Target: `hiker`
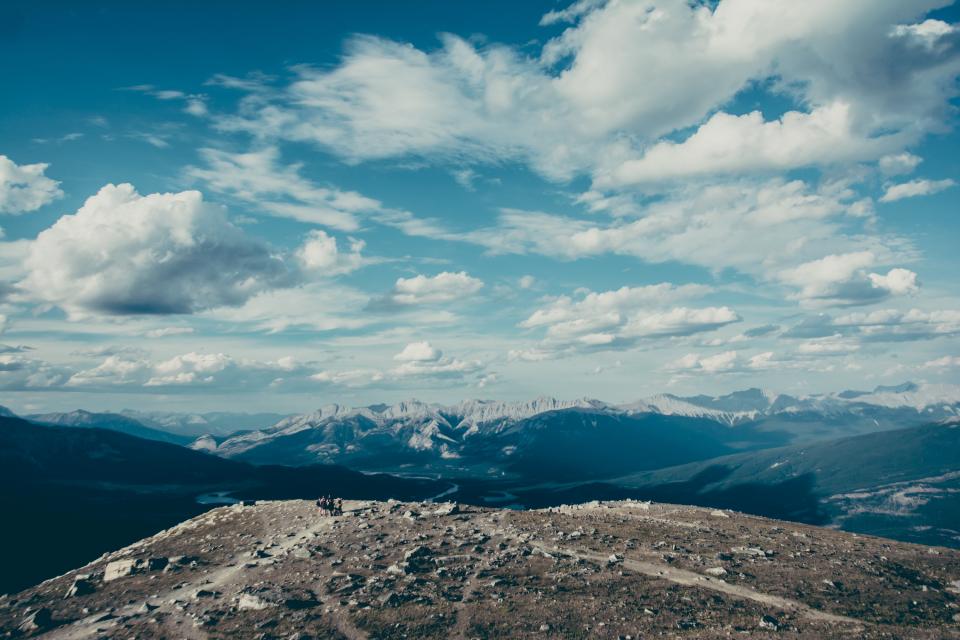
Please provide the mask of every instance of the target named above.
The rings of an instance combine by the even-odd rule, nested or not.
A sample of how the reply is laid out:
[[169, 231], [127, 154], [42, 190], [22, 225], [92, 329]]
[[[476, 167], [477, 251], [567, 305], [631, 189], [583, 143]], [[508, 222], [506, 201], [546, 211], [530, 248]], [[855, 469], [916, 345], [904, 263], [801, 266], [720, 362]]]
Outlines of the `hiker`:
[[331, 515], [332, 509], [332, 502], [329, 496], [321, 496], [317, 501], [317, 505], [320, 509], [321, 515], [327, 516]]
[[339, 516], [343, 516], [343, 500], [339, 498], [335, 500], [335, 505], [334, 509], [335, 515]]

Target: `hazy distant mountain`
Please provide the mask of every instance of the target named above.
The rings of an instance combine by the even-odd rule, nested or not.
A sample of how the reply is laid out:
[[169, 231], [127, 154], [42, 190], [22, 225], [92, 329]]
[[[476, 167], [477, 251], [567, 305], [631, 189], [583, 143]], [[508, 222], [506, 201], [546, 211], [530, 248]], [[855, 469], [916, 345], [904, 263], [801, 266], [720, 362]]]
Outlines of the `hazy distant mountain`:
[[4, 406], [0, 406], [0, 417], [18, 417], [13, 411], [8, 408]]
[[179, 435], [162, 430], [149, 427], [134, 419], [123, 415], [112, 413], [95, 413], [82, 410], [77, 410], [72, 412], [62, 413], [33, 414], [23, 417], [32, 422], [48, 426], [107, 429], [141, 438], [182, 445], [190, 442], [190, 437], [183, 435]]
[[[894, 388], [878, 388], [873, 391], [798, 397], [752, 389], [717, 397], [660, 395], [620, 406], [589, 399], [562, 401], [544, 397], [528, 402], [465, 401], [451, 407], [414, 401], [354, 408], [331, 404], [311, 413], [289, 417], [272, 426], [231, 437], [201, 437], [190, 446], [226, 457], [261, 463], [304, 464], [335, 461], [371, 471], [398, 468], [488, 473], [484, 466], [502, 470], [518, 467], [514, 461], [528, 457], [545, 460], [547, 450], [558, 456], [562, 448], [556, 434], [562, 433], [567, 452], [586, 461], [596, 438], [605, 450], [619, 455], [625, 446], [635, 460], [653, 465], [649, 450], [662, 458], [662, 467], [670, 464], [677, 446], [689, 460], [702, 458], [699, 443], [720, 442], [727, 452], [820, 440], [921, 424], [960, 415], [960, 391], [955, 387], [907, 384]], [[667, 436], [685, 434], [692, 427], [698, 435], [685, 440], [654, 446]], [[655, 423], [666, 433], [647, 430], [648, 415], [663, 418]], [[534, 427], [548, 436], [520, 436], [524, 429]], [[622, 425], [644, 425], [637, 433], [628, 432]], [[607, 471], [599, 460], [595, 476]], [[571, 437], [572, 424], [580, 434]]]
[[268, 413], [208, 412], [204, 413], [187, 413], [148, 411], [138, 411], [130, 409], [123, 409], [120, 414], [138, 421], [147, 426], [176, 434], [194, 438], [204, 435], [224, 436], [247, 430], [265, 428], [275, 424], [286, 417], [286, 414]]
[[[910, 419], [925, 421], [944, 419], [960, 415], [960, 388], [956, 385], [920, 385], [910, 382], [894, 387], [878, 387], [871, 391], [843, 391], [838, 393], [797, 397], [756, 389], [735, 392], [727, 395], [711, 397], [702, 395], [689, 397], [661, 394], [622, 407], [626, 412], [647, 412], [708, 418], [731, 425], [758, 420], [772, 416], [792, 416], [819, 415], [830, 419], [845, 418], [851, 422], [861, 419], [870, 421], [895, 414], [897, 420]], [[899, 410], [894, 414], [884, 414], [883, 410]]]

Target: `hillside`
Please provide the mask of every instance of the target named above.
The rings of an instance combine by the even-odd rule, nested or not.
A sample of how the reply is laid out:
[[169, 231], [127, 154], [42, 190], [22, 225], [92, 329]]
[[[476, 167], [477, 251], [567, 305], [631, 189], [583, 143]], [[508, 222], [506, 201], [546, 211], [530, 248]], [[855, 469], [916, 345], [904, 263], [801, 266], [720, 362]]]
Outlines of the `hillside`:
[[215, 503], [237, 498], [307, 498], [331, 491], [354, 498], [423, 498], [443, 492], [448, 483], [356, 473], [341, 467], [319, 465], [297, 468], [274, 466], [259, 467], [227, 460], [171, 444], [142, 439], [104, 429], [40, 426], [15, 418], [0, 418], [0, 512], [7, 514], [0, 530], [0, 546], [31, 558], [30, 563], [8, 563], [0, 574], [0, 592], [21, 587], [65, 570], [103, 552], [131, 542], [207, 510]]
[[125, 415], [110, 413], [97, 413], [79, 410], [66, 413], [33, 414], [24, 416], [28, 421], [47, 426], [108, 429], [114, 431], [141, 438], [183, 445], [191, 441], [190, 437], [147, 426], [141, 422]]
[[636, 502], [598, 503], [540, 511], [516, 512], [421, 503], [347, 502], [344, 517], [323, 517], [309, 501], [287, 501], [218, 508], [23, 592], [0, 599], [0, 633], [48, 638], [117, 637], [188, 638], [640, 638], [662, 636], [690, 638], [747, 637], [960, 639], [960, 553], [706, 509]]
[[908, 541], [960, 547], [960, 468], [956, 459], [960, 448], [960, 423], [954, 422], [887, 431], [809, 444], [737, 454], [689, 464], [624, 476], [602, 483], [574, 485], [519, 493], [516, 499], [528, 504], [545, 504], [565, 500], [587, 500], [595, 498], [632, 497], [739, 509], [753, 513], [814, 524], [839, 526], [847, 530], [882, 535]]

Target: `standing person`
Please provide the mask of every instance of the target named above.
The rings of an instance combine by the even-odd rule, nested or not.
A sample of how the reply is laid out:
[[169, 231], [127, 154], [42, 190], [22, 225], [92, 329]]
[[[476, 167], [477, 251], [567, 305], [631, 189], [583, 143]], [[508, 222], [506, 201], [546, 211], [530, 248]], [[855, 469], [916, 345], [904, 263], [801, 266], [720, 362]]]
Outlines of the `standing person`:
[[341, 498], [337, 498], [339, 499], [336, 499], [335, 507], [335, 511], [336, 515], [341, 516], [343, 515], [343, 502]]

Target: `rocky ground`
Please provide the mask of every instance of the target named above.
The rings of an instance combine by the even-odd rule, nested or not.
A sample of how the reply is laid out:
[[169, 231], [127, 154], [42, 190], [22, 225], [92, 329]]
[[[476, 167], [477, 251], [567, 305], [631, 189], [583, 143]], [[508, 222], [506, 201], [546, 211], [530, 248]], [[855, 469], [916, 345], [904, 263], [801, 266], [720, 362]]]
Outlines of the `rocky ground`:
[[349, 502], [343, 517], [323, 517], [309, 501], [282, 501], [218, 508], [24, 592], [0, 598], [0, 637], [87, 638], [652, 638], [960, 638], [960, 553], [709, 509], [637, 502], [597, 503], [525, 512], [420, 503]]

